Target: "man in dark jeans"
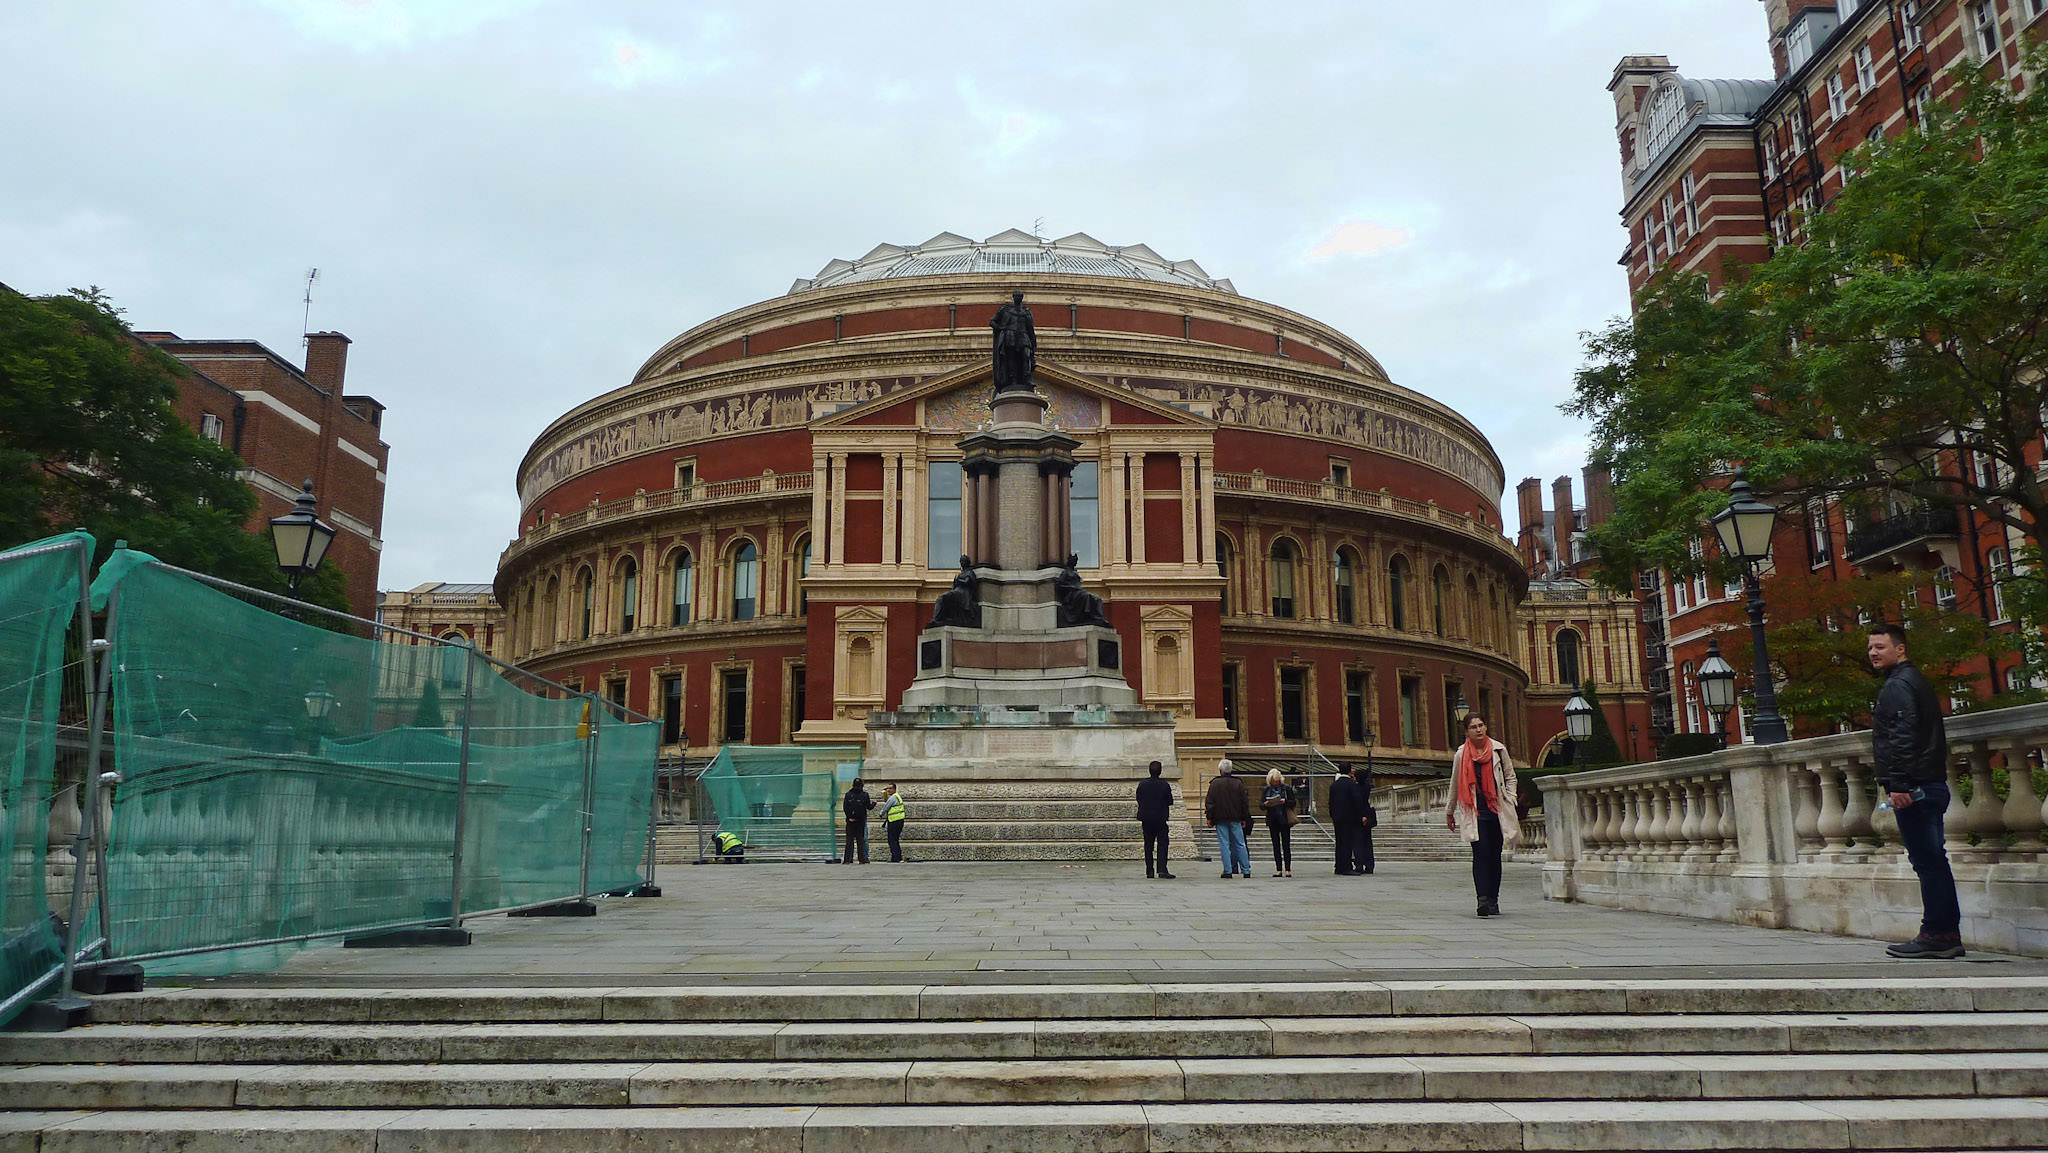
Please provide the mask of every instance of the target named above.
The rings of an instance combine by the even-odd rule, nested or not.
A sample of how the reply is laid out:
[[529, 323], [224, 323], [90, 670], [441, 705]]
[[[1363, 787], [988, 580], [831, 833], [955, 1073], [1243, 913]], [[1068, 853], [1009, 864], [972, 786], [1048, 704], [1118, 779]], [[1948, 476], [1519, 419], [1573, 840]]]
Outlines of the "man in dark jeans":
[[1143, 830], [1147, 878], [1172, 879], [1176, 876], [1168, 870], [1169, 848], [1169, 822], [1173, 796], [1171, 784], [1162, 779], [1163, 764], [1155, 759], [1148, 766], [1149, 778], [1136, 787], [1137, 814]]
[[867, 822], [869, 813], [876, 805], [864, 788], [861, 778], [854, 778], [842, 801], [845, 826], [845, 844], [843, 864], [854, 864], [857, 850], [859, 864], [869, 864]]
[[1943, 816], [1951, 800], [1945, 777], [1949, 755], [1941, 709], [1932, 687], [1907, 658], [1905, 631], [1897, 625], [1879, 625], [1869, 633], [1867, 652], [1872, 666], [1885, 677], [1872, 715], [1875, 777], [1887, 793], [1907, 855], [1920, 881], [1923, 910], [1920, 934], [1911, 941], [1887, 947], [1888, 955], [1911, 959], [1952, 959], [1964, 956], [1960, 933], [1961, 914], [1954, 878], [1945, 852]]

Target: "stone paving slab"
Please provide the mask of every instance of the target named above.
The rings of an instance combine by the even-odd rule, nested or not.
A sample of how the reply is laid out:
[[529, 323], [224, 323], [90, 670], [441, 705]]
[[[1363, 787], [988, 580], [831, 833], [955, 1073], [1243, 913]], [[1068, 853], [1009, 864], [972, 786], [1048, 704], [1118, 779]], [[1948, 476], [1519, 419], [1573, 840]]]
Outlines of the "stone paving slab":
[[[1623, 978], [1822, 975], [1892, 980], [1908, 969], [1919, 986], [1987, 973], [2048, 975], [2048, 960], [1973, 954], [1961, 961], [1905, 963], [1884, 957], [1881, 942], [1544, 901], [1536, 865], [1506, 866], [1501, 918], [1475, 918], [1469, 869], [1456, 863], [1391, 863], [1370, 877], [1337, 877], [1319, 871], [1249, 886], [1192, 870], [1173, 882], [1147, 881], [1135, 863], [1096, 862], [1071, 870], [1049, 863], [924, 863], [849, 869], [834, 865], [780, 864], [670, 868], [661, 874], [662, 899], [605, 899], [592, 919], [479, 918], [468, 923], [476, 943], [463, 949], [302, 950], [275, 972], [220, 978], [176, 976], [176, 963], [151, 964], [152, 984], [185, 983], [212, 989], [259, 985], [298, 987], [317, 1006], [321, 989], [473, 986], [516, 988], [693, 985], [1139, 983], [1239, 980], [1300, 981], [1531, 979], [1593, 975]], [[2041, 1008], [2048, 999], [2014, 1000], [2008, 1008]], [[1726, 1007], [1764, 1012], [1768, 1004]]]

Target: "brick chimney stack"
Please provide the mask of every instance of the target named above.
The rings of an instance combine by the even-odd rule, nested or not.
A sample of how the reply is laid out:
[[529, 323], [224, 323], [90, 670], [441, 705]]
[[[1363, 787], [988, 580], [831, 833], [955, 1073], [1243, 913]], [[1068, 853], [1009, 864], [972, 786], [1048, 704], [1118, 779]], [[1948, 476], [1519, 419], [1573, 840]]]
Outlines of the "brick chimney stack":
[[1529, 476], [1517, 484], [1518, 522], [1517, 548], [1521, 552], [1526, 568], [1533, 577], [1541, 574], [1546, 551], [1541, 536], [1543, 517], [1541, 481]]
[[1589, 465], [1582, 472], [1585, 497], [1586, 527], [1590, 529], [1611, 519], [1614, 511], [1611, 476], [1610, 471], [1604, 467]]
[[304, 374], [309, 383], [336, 396], [341, 395], [345, 373], [348, 346], [351, 342], [349, 338], [338, 332], [325, 331], [308, 335]]
[[1568, 572], [1573, 565], [1573, 553], [1571, 543], [1575, 522], [1572, 480], [1569, 476], [1561, 476], [1552, 481], [1553, 521], [1552, 540], [1555, 553], [1557, 570], [1561, 573]]

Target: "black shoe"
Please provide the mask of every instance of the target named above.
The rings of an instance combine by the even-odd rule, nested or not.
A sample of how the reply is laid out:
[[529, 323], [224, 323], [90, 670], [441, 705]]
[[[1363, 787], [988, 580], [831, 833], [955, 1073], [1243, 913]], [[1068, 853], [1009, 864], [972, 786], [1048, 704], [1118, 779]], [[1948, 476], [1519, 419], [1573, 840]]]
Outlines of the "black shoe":
[[1886, 951], [1889, 956], [1905, 959], [1954, 959], [1964, 957], [1965, 951], [1958, 936], [1932, 936], [1923, 934], [1910, 941], [1889, 946]]
[[1149, 879], [1153, 879], [1156, 875], [1153, 871], [1148, 871], [1145, 876]]
[[1477, 904], [1476, 916], [1483, 918], [1494, 916], [1498, 914], [1497, 906], [1491, 903], [1482, 901]]
[[1221, 879], [1232, 879], [1235, 874], [1230, 871], [1226, 871], [1221, 874]]
[[1176, 875], [1169, 872], [1162, 872], [1158, 874], [1160, 879], [1175, 879]]

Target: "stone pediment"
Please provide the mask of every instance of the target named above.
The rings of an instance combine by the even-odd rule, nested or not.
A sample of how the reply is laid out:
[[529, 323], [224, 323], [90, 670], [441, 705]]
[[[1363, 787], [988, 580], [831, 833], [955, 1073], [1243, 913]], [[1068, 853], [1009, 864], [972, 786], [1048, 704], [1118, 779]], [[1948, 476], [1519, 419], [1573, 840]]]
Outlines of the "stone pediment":
[[[989, 419], [994, 386], [992, 362], [984, 360], [818, 417], [809, 423], [813, 432], [883, 423], [898, 425], [908, 423], [906, 405], [924, 402], [924, 426], [934, 430], [973, 430]], [[1073, 371], [1040, 356], [1033, 379], [1050, 404], [1046, 420], [1066, 430], [1093, 430], [1111, 424], [1110, 402], [1143, 412], [1146, 424], [1214, 429], [1216, 422], [1174, 403]]]

